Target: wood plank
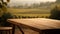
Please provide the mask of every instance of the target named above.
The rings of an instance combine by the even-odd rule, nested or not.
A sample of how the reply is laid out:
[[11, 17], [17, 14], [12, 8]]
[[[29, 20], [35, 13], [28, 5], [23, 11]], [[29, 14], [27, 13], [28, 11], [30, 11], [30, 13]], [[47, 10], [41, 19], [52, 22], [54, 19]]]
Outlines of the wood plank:
[[46, 29], [55, 29], [60, 28], [60, 20], [56, 20], [43, 18], [34, 18], [32, 19], [8, 19], [8, 21], [12, 23], [17, 25], [18, 23], [18, 25], [22, 24], [25, 25], [39, 29], [43, 30]]
[[12, 27], [0, 27], [0, 30], [12, 30]]

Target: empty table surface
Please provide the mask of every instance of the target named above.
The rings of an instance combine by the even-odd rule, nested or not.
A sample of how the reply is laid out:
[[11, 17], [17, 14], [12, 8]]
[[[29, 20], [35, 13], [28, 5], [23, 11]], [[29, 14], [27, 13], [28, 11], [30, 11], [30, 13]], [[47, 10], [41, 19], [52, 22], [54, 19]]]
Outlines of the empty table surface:
[[56, 29], [60, 28], [60, 20], [56, 20], [44, 18], [29, 18], [25, 19], [8, 19], [8, 22], [12, 23], [16, 25], [20, 25], [20, 24], [28, 26], [39, 29], [43, 30], [46, 29]]

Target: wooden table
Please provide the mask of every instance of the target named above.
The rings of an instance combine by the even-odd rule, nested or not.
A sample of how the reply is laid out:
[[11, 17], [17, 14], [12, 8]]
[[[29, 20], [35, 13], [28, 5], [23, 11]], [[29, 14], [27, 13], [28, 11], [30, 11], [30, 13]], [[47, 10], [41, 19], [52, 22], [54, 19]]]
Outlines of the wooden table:
[[20, 26], [21, 25], [27, 26], [27, 27], [31, 28], [31, 29], [36, 31], [41, 32], [41, 30], [52, 29], [59, 29], [60, 27], [60, 20], [56, 20], [43, 18], [31, 18], [27, 19], [8, 19], [8, 22], [12, 23], [12, 24]]

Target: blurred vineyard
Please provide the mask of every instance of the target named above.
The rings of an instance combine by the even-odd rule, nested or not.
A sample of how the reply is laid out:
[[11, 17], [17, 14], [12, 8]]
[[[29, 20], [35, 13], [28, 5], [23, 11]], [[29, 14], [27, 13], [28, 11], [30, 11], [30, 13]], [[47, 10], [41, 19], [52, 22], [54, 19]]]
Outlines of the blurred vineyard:
[[47, 18], [51, 15], [49, 14], [16, 14], [12, 15], [18, 18]]
[[50, 9], [20, 9], [12, 8], [8, 8], [8, 11], [12, 14], [14, 18], [49, 18], [50, 14]]

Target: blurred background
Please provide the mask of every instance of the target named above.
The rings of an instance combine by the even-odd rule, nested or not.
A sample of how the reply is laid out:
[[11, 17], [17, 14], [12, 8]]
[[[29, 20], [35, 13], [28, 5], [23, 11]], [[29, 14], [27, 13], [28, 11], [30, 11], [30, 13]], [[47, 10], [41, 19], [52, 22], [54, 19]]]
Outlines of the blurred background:
[[[9, 25], [10, 27], [10, 23], [7, 22], [7, 19], [16, 19], [29, 18], [47, 18], [56, 19], [60, 20], [60, 0], [0, 0], [0, 27], [1, 25], [4, 26], [8, 26]], [[26, 28], [28, 29], [23, 28], [23, 31], [27, 34], [39, 34], [37, 32], [30, 30], [32, 29]], [[16, 30], [16, 34], [19, 33], [21, 33], [17, 28]]]
[[[12, 14], [14, 18], [49, 18], [50, 15], [51, 15], [51, 11], [54, 10], [54, 8], [58, 7], [59, 8], [59, 5], [60, 5], [60, 0], [3, 0], [4, 3], [5, 3], [6, 6], [4, 6], [2, 10], [0, 9], [0, 13], [2, 15], [3, 14], [3, 11], [5, 13], [5, 12], [8, 12]], [[4, 7], [6, 7], [4, 8]], [[5, 9], [6, 8], [6, 9]], [[3, 10], [4, 10], [4, 11]]]

